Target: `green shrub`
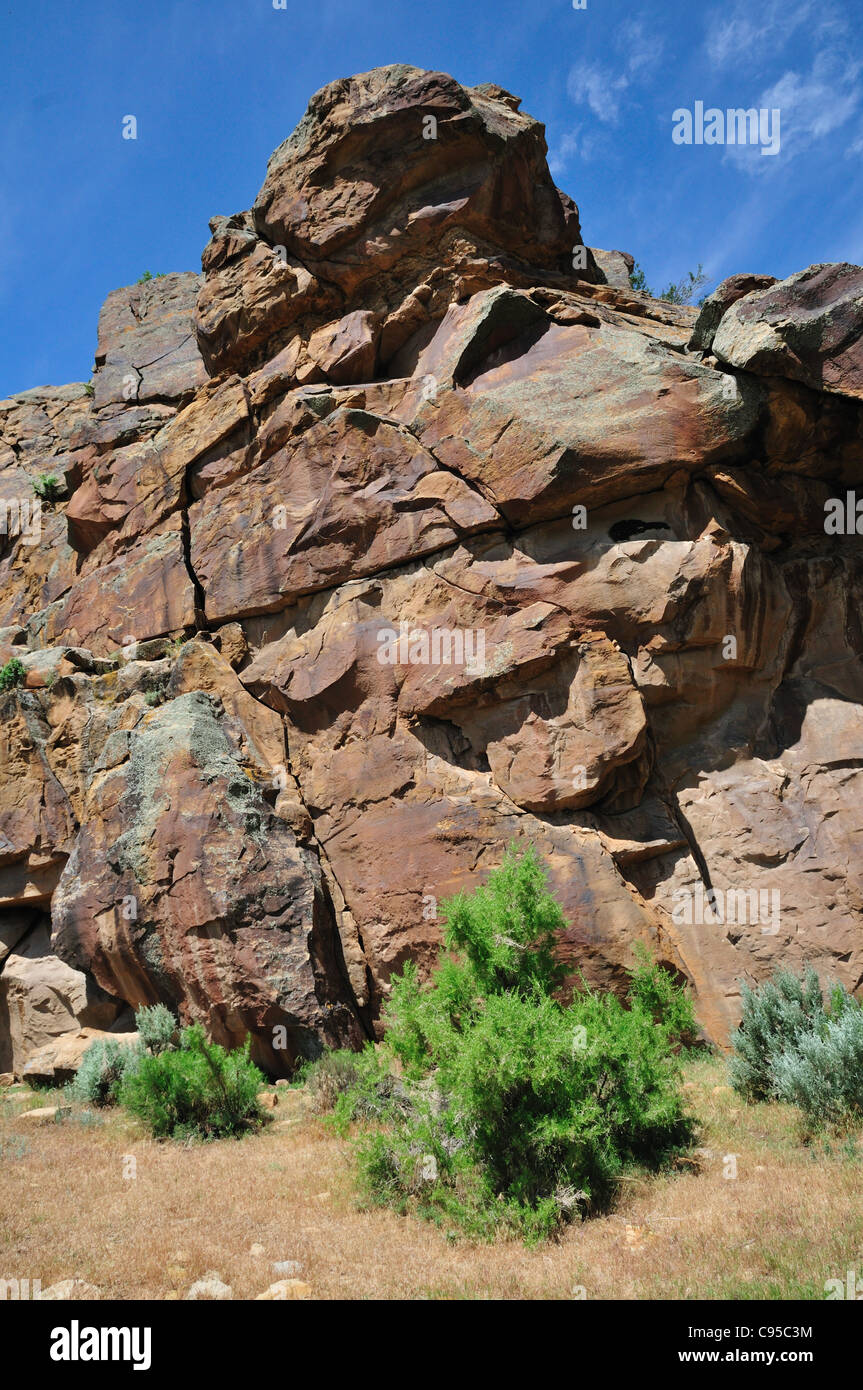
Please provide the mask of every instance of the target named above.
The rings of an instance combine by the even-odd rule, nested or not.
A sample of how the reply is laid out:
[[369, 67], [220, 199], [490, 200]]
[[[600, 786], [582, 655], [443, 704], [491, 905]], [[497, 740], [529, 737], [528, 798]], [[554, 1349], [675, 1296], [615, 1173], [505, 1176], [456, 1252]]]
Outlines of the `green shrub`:
[[[775, 1093], [774, 1065], [783, 1052], [794, 1049], [799, 1038], [808, 1033], [820, 1033], [827, 1021], [828, 1013], [817, 972], [810, 967], [801, 980], [786, 969], [778, 970], [771, 981], [753, 989], [744, 983], [742, 987], [742, 1016], [740, 1026], [732, 1036], [733, 1053], [730, 1064], [731, 1085], [748, 1101], [769, 1100]], [[833, 996], [834, 1009], [841, 1010], [842, 990]]]
[[153, 279], [152, 273], [146, 269], [138, 279], [137, 283], [140, 284], [147, 283]]
[[24, 684], [26, 676], [26, 670], [22, 662], [17, 658], [11, 658], [0, 670], [0, 692], [4, 692]]
[[703, 266], [700, 262], [696, 271], [688, 271], [680, 281], [670, 283], [668, 287], [660, 294], [659, 298], [667, 302], [682, 305], [689, 304], [696, 293], [708, 283], [709, 278], [703, 270]]
[[264, 1118], [256, 1097], [264, 1082], [261, 1072], [249, 1059], [249, 1039], [243, 1048], [229, 1053], [219, 1045], [207, 1043], [202, 1025], [194, 1025], [181, 1032], [179, 1049], [144, 1057], [134, 1072], [123, 1083], [120, 1094], [121, 1103], [146, 1123], [156, 1137], [186, 1137], [213, 1138], [239, 1134], [260, 1124]]
[[143, 1057], [143, 1047], [132, 1046], [107, 1039], [100, 1039], [91, 1044], [82, 1057], [76, 1076], [67, 1088], [68, 1099], [96, 1105], [101, 1107], [117, 1103], [123, 1081], [132, 1075]]
[[646, 282], [646, 275], [644, 270], [638, 262], [634, 262], [633, 268], [629, 273], [630, 286], [633, 290], [653, 297], [653, 292]]
[[42, 473], [33, 483], [33, 489], [37, 496], [44, 501], [53, 501], [59, 494], [63, 486], [63, 481], [53, 474], [46, 474]]
[[774, 1066], [774, 1081], [776, 1098], [801, 1108], [811, 1131], [830, 1126], [844, 1128], [859, 1124], [863, 1118], [863, 1009], [852, 1001], [835, 1016], [827, 1019], [821, 1032], [808, 1032], [797, 1036], [792, 1047], [777, 1057]]
[[639, 941], [635, 946], [636, 967], [630, 971], [630, 1000], [638, 1003], [654, 1022], [665, 1026], [671, 1041], [682, 1047], [694, 1046], [698, 1033], [691, 996], [678, 985], [668, 970], [654, 964], [645, 945]]
[[424, 986], [411, 964], [394, 983], [385, 1016], [385, 1045], [360, 1055], [356, 1083], [347, 1078], [336, 1102], [336, 1119], [374, 1118], [378, 1125], [359, 1139], [360, 1176], [369, 1199], [453, 1224], [483, 1239], [505, 1227], [532, 1241], [549, 1235], [566, 1220], [607, 1203], [615, 1180], [629, 1164], [656, 1164], [690, 1141], [690, 1125], [684, 1118], [674, 1048], [692, 1013], [670, 976], [641, 960], [627, 1007], [615, 997], [580, 990], [567, 1007], [558, 998], [563, 971], [554, 953], [554, 937], [565, 923], [560, 907], [546, 890], [544, 867], [532, 847], [521, 854], [511, 848], [483, 887], [442, 904], [447, 954]]
[[178, 1033], [177, 1022], [170, 1010], [163, 1003], [152, 1006], [145, 1006], [137, 1010], [135, 1016], [135, 1023], [142, 1044], [152, 1055], [164, 1052], [176, 1044]]
[[[694, 295], [710, 281], [704, 270], [700, 262], [696, 271], [689, 271], [677, 282], [672, 282], [657, 296], [647, 283], [645, 272], [638, 262], [635, 262], [632, 270], [629, 274], [630, 285], [633, 290], [667, 302], [683, 305], [690, 303]], [[697, 302], [703, 303], [703, 298]]]
[[512, 990], [524, 995], [536, 989], [548, 994], [562, 982], [566, 968], [556, 959], [554, 950], [557, 936], [568, 925], [560, 906], [545, 887], [546, 873], [532, 845], [521, 854], [508, 849], [500, 868], [490, 874], [488, 882], [469, 895], [461, 893], [442, 904], [447, 948], [465, 952], [478, 988], [482, 993]]

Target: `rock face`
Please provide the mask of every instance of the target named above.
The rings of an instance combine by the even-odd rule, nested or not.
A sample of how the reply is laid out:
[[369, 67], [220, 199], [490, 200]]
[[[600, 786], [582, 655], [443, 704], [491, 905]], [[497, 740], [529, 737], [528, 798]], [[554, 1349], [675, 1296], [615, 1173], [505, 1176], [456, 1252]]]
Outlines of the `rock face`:
[[[129, 1007], [162, 1000], [230, 1046], [251, 1035], [255, 1056], [272, 1075], [288, 1075], [298, 1057], [374, 1035], [390, 977], [408, 958], [428, 967], [440, 941], [437, 901], [494, 868], [510, 840], [537, 844], [568, 917], [560, 953], [592, 983], [620, 987], [639, 939], [692, 984], [706, 1034], [722, 1043], [739, 1012], [739, 983], [806, 960], [856, 990], [863, 980], [863, 884], [854, 851], [863, 813], [863, 574], [854, 489], [863, 487], [863, 270], [819, 265], [779, 283], [764, 275], [732, 276], [695, 312], [630, 290], [631, 256], [585, 247], [574, 202], [551, 183], [541, 126], [498, 86], [463, 88], [446, 75], [397, 66], [328, 85], [274, 156], [252, 210], [213, 220], [201, 276], [171, 275], [111, 294], [102, 312], [92, 395], [84, 386], [39, 389], [0, 403], [0, 492], [6, 523], [0, 555], [0, 660], [20, 660], [24, 682], [0, 695], [0, 1071], [61, 1068], [87, 1030], [127, 1028]], [[45, 473], [57, 483], [34, 519], [32, 483]]]

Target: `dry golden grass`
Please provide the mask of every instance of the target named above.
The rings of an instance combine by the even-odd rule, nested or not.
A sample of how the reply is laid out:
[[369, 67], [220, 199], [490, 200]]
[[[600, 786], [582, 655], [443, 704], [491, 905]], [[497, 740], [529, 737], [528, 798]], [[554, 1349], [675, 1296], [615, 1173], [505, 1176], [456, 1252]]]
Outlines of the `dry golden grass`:
[[[687, 1095], [701, 1126], [701, 1167], [623, 1183], [617, 1211], [571, 1228], [560, 1242], [529, 1250], [512, 1241], [489, 1246], [447, 1239], [445, 1233], [420, 1221], [357, 1207], [348, 1145], [316, 1119], [299, 1113], [283, 1091], [276, 1115], [291, 1117], [248, 1139], [193, 1146], [153, 1142], [123, 1111], [97, 1112], [91, 1124], [78, 1106], [62, 1123], [38, 1124], [20, 1117], [22, 1110], [56, 1102], [57, 1096], [0, 1094], [0, 1277], [40, 1279], [43, 1287], [76, 1274], [110, 1298], [181, 1299], [192, 1282], [214, 1269], [241, 1299], [252, 1298], [277, 1279], [271, 1262], [296, 1259], [316, 1298], [572, 1298], [581, 1285], [588, 1299], [824, 1297], [824, 1282], [853, 1268], [863, 1275], [863, 1148], [858, 1144], [838, 1153], [802, 1146], [796, 1134], [793, 1111], [777, 1106], [745, 1106], [725, 1085], [724, 1064], [714, 1059], [687, 1064]], [[722, 1176], [728, 1154], [736, 1154], [737, 1179]], [[136, 1161], [136, 1178], [123, 1177], [130, 1156]]]

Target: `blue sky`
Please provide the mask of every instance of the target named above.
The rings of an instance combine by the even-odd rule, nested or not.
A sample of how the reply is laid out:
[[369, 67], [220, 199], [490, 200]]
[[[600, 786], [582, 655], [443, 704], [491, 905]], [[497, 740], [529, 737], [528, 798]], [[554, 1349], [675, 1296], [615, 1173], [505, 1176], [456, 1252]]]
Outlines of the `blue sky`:
[[[210, 216], [250, 207], [263, 179], [268, 156], [297, 123], [312, 92], [333, 79], [394, 61], [445, 70], [467, 85], [493, 80], [522, 97], [524, 108], [545, 123], [554, 178], [579, 204], [587, 244], [631, 251], [657, 290], [701, 261], [713, 283], [738, 270], [785, 275], [816, 261], [863, 261], [863, 9], [862, 0], [589, 0], [577, 11], [570, 0], [314, 0], [288, 0], [284, 11], [266, 0], [19, 0], [0, 14], [0, 398], [35, 385], [90, 378], [99, 308], [109, 290], [136, 280], [143, 271], [199, 270]], [[781, 109], [781, 149], [763, 157], [759, 147], [674, 144], [672, 112], [704, 106]], [[138, 140], [121, 139], [123, 116], [136, 115]]]

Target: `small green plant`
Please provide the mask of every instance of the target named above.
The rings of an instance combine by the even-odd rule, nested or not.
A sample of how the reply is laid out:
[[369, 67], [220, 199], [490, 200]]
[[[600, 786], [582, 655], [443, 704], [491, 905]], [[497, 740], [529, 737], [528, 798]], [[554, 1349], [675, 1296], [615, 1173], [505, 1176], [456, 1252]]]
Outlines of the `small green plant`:
[[26, 677], [26, 670], [22, 662], [17, 658], [11, 658], [0, 670], [0, 692], [5, 692], [24, 684]]
[[141, 1042], [148, 1052], [154, 1055], [164, 1052], [175, 1046], [178, 1039], [178, 1027], [175, 1017], [165, 1005], [157, 1004], [153, 1006], [145, 1006], [137, 1010], [135, 1016], [135, 1023]]
[[694, 295], [710, 281], [702, 266], [700, 262], [696, 271], [689, 271], [677, 282], [672, 282], [657, 296], [647, 283], [645, 272], [637, 261], [629, 275], [630, 285], [633, 290], [664, 301], [681, 305], [690, 303]]
[[332, 1112], [335, 1128], [344, 1134], [352, 1122], [359, 1120], [383, 1120], [408, 1113], [411, 1109], [407, 1089], [390, 1071], [386, 1058], [372, 1046], [360, 1053], [344, 1050], [325, 1051], [319, 1059], [305, 1064], [296, 1078], [307, 1090], [313, 1111], [319, 1114]]
[[85, 393], [88, 397], [93, 397], [95, 392], [95, 387], [93, 382], [87, 382], [84, 387]]
[[133, 1073], [144, 1054], [141, 1046], [124, 1045], [109, 1039], [100, 1039], [91, 1044], [82, 1057], [76, 1077], [66, 1089], [67, 1099], [83, 1102], [101, 1107], [116, 1104], [123, 1081]]
[[207, 1043], [203, 1026], [196, 1024], [181, 1031], [179, 1048], [143, 1057], [138, 1067], [123, 1083], [120, 1093], [121, 1103], [145, 1123], [156, 1137], [196, 1138], [209, 1139], [241, 1134], [263, 1123], [264, 1116], [256, 1099], [265, 1079], [249, 1058], [250, 1040], [240, 1049], [230, 1053], [217, 1044]]
[[164, 700], [166, 688], [165, 684], [161, 683], [145, 693], [144, 698], [147, 705], [153, 707], [160, 705]]
[[688, 271], [679, 282], [672, 282], [661, 294], [659, 298], [668, 302], [681, 305], [689, 304], [696, 293], [708, 283], [709, 278], [703, 269], [703, 265], [699, 263], [696, 271]]
[[153, 275], [149, 270], [145, 270], [136, 283], [140, 284], [147, 283], [153, 279]]
[[647, 285], [645, 272], [639, 263], [635, 262], [632, 270], [629, 274], [630, 285], [633, 290], [647, 295], [653, 297], [653, 290]]
[[32, 484], [34, 492], [41, 500], [49, 502], [54, 501], [62, 490], [63, 482], [56, 475], [42, 473]]
[[670, 1040], [678, 1047], [687, 1048], [694, 1046], [698, 1035], [691, 996], [679, 986], [668, 970], [654, 963], [647, 948], [642, 942], [637, 942], [634, 949], [636, 965], [630, 972], [631, 979], [629, 993], [630, 999], [641, 1006], [654, 1022], [666, 1028]]

